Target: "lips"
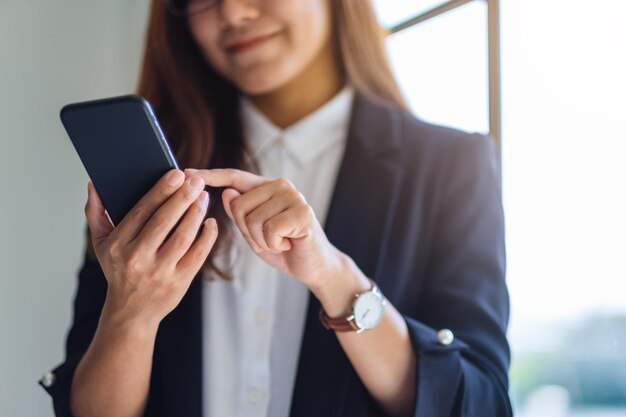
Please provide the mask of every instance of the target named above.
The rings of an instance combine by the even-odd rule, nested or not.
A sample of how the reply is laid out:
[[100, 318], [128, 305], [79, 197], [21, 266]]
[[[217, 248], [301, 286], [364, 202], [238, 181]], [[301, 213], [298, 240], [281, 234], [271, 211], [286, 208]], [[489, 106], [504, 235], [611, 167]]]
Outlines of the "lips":
[[278, 32], [274, 32], [269, 34], [238, 39], [236, 39], [225, 46], [226, 51], [230, 53], [239, 53], [253, 48], [260, 45], [278, 34]]

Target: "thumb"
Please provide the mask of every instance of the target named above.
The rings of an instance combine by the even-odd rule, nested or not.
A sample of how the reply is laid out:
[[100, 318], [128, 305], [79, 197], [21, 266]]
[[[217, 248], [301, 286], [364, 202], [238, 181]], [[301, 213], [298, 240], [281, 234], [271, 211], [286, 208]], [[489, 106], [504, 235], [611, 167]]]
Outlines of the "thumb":
[[234, 221], [233, 215], [230, 206], [232, 200], [242, 195], [238, 191], [232, 188], [226, 188], [222, 193], [222, 199], [224, 208], [229, 218]]
[[110, 219], [106, 213], [103, 205], [92, 182], [88, 181], [88, 199], [85, 208], [85, 213], [91, 233], [93, 245], [96, 249], [110, 234], [113, 231], [114, 227]]

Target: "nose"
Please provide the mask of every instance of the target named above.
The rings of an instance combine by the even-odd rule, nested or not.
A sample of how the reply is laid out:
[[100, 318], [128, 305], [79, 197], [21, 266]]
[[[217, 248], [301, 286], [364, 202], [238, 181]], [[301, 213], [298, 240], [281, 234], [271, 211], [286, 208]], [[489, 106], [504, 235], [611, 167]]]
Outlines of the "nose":
[[246, 24], [253, 20], [258, 19], [260, 12], [257, 2], [253, 0], [222, 0], [220, 3], [220, 12], [222, 18], [223, 26], [238, 27]]

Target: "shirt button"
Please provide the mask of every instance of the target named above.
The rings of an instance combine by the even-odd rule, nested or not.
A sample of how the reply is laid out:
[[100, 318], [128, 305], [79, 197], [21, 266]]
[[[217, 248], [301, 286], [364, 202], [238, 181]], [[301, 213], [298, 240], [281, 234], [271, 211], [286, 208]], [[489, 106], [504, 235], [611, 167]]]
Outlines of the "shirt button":
[[267, 319], [268, 314], [266, 309], [262, 308], [257, 308], [254, 315], [255, 320], [257, 324], [263, 324]]
[[252, 403], [258, 403], [262, 398], [262, 393], [260, 390], [256, 389], [250, 389], [248, 393], [248, 401]]
[[43, 386], [47, 388], [51, 387], [55, 382], [56, 380], [56, 375], [52, 372], [48, 371], [50, 372], [47, 372], [42, 376], [40, 381]]
[[451, 330], [447, 329], [442, 329], [438, 331], [437, 336], [437, 340], [439, 344], [446, 346], [450, 345], [454, 340], [454, 336]]

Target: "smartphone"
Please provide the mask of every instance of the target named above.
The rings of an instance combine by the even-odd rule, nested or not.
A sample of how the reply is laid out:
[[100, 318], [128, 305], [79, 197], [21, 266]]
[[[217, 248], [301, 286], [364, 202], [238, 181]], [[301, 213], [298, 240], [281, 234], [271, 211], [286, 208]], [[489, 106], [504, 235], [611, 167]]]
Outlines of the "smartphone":
[[118, 224], [128, 212], [154, 185], [166, 172], [178, 166], [165, 137], [147, 100], [137, 95], [127, 95], [115, 97], [70, 104], [63, 107], [60, 113], [61, 120], [114, 225]]

